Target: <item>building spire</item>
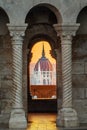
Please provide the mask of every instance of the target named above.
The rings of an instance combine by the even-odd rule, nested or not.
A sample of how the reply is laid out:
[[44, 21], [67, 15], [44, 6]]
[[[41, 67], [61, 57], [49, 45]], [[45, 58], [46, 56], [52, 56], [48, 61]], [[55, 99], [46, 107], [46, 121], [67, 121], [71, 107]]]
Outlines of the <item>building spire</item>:
[[45, 57], [44, 45], [44, 42], [43, 44], [42, 55], [42, 57]]

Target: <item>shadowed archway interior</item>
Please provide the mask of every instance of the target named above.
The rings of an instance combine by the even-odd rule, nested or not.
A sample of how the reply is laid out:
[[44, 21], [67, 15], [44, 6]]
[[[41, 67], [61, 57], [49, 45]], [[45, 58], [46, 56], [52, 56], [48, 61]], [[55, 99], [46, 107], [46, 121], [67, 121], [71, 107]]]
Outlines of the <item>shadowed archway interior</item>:
[[[48, 8], [47, 7], [42, 5], [38, 5], [38, 6], [33, 7], [29, 12], [26, 17], [26, 18], [25, 22], [28, 23], [28, 27], [26, 31], [26, 38], [27, 36], [29, 43], [28, 41], [28, 46], [30, 54], [27, 56], [29, 56], [29, 58], [32, 53], [32, 49], [35, 44], [41, 41], [45, 41], [49, 43], [50, 43], [51, 47], [52, 47], [51, 54], [56, 60], [55, 53], [54, 49], [55, 50], [56, 49], [58, 38], [57, 40], [57, 35], [52, 25], [57, 23], [57, 19], [55, 14]], [[50, 99], [57, 96], [54, 94], [49, 97], [49, 96], [43, 100], [40, 99], [42, 98], [37, 98], [38, 100], [33, 100], [31, 91], [30, 89], [29, 91], [31, 82], [30, 77], [30, 72], [29, 70], [29, 75], [28, 89], [30, 94], [29, 95], [31, 96], [28, 96], [28, 110], [32, 112], [36, 111], [38, 112], [42, 111], [43, 112], [48, 112], [57, 111], [57, 101], [55, 97], [54, 100], [52, 100]], [[37, 74], [34, 74], [33, 81], [32, 79], [34, 90], [33, 95], [34, 99], [36, 99], [36, 98], [38, 94], [38, 90], [36, 93], [35, 83], [34, 85], [35, 79], [35, 75]], [[42, 64], [42, 59], [44, 59], [44, 61], [48, 61], [47, 60], [46, 58], [42, 56], [41, 61], [39, 64], [41, 63]], [[49, 92], [48, 93], [52, 92], [51, 91], [50, 87], [52, 87], [51, 84], [48, 87]], [[45, 85], [47, 82], [46, 78], [45, 77], [43, 81]], [[54, 90], [55, 94], [57, 90], [57, 87], [55, 87], [55, 92]], [[41, 51], [42, 49], [42, 47], [38, 50], [36, 51]], [[36, 78], [36, 82], [38, 80], [39, 83], [39, 78]], [[30, 61], [32, 60], [32, 55], [29, 61]], [[39, 87], [43, 84], [39, 84], [38, 88]], [[41, 95], [44, 95], [44, 92], [42, 92]], [[44, 73], [48, 73], [47, 70], [46, 72], [42, 72]], [[48, 82], [52, 82], [50, 79]], [[45, 89], [44, 88], [46, 85], [41, 88]], [[28, 66], [30, 65], [30, 62], [27, 63], [29, 63]], [[55, 65], [55, 69], [56, 71], [56, 67]], [[46, 75], [45, 75], [46, 77], [48, 76]], [[40, 88], [37, 89], [39, 89], [40, 92]], [[45, 42], [44, 45], [45, 47]], [[35, 73], [37, 73], [36, 71]], [[39, 108], [38, 106], [39, 104]], [[35, 68], [34, 69], [35, 71]], [[39, 73], [40, 75], [40, 72]], [[45, 90], [46, 92], [46, 89]], [[37, 95], [36, 94], [37, 92]]]

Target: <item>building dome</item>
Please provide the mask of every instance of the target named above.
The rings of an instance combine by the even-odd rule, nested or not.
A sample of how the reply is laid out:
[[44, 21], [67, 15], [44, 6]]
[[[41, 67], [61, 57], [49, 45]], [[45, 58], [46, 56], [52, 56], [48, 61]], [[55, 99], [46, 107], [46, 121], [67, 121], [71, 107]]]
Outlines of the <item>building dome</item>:
[[49, 60], [45, 57], [41, 57], [38, 61], [35, 66], [34, 71], [39, 71], [40, 68], [40, 71], [52, 71], [52, 65]]
[[37, 62], [35, 66], [34, 71], [40, 71], [38, 70], [43, 71], [52, 71], [52, 65], [50, 61], [48, 61], [50, 60], [45, 57], [44, 46], [43, 47], [42, 56]]

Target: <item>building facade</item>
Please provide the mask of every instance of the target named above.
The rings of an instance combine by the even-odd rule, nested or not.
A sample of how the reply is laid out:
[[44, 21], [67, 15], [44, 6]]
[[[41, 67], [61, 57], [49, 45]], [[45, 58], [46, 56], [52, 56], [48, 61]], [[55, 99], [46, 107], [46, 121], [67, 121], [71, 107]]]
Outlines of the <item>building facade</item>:
[[33, 1], [25, 0], [0, 0], [0, 122], [4, 122], [5, 119], [9, 128], [27, 128], [27, 105], [29, 101], [27, 97], [27, 93], [29, 84], [28, 78], [29, 79], [28, 69], [27, 69], [30, 63], [32, 56], [31, 50], [34, 44], [38, 41], [45, 40], [49, 42], [52, 49], [51, 55], [56, 59], [56, 74], [58, 95], [57, 96], [57, 100], [60, 100], [62, 105], [58, 107], [58, 114], [56, 122], [57, 126], [70, 127], [76, 127], [81, 125], [79, 124], [87, 124], [87, 0], [57, 0], [31, 0]]
[[56, 74], [55, 70], [57, 69], [53, 68], [54, 67], [51, 62], [50, 62], [48, 58], [46, 58], [45, 53], [44, 47], [43, 45], [42, 55], [40, 59], [38, 59], [37, 63], [35, 65], [31, 74], [30, 75], [30, 85], [56, 85], [56, 78], [55, 74]]

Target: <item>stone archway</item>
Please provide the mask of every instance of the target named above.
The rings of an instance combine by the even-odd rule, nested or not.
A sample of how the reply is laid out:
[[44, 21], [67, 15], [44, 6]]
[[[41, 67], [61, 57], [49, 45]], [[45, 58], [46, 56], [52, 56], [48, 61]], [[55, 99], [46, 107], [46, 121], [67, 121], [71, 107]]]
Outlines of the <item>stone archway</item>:
[[26, 42], [28, 39], [28, 44], [29, 42], [28, 47], [29, 51], [29, 55], [28, 58], [29, 56], [28, 60], [31, 59], [31, 50], [33, 46], [36, 42], [41, 40], [45, 40], [49, 42], [52, 48], [52, 50], [55, 50], [51, 52], [53, 54], [50, 54], [54, 57], [55, 57], [53, 53], [55, 53], [55, 51], [57, 40], [56, 32], [54, 31], [53, 27], [51, 27], [48, 25], [38, 24], [40, 25], [36, 25], [31, 28], [27, 30], [26, 35]]
[[[48, 35], [43, 35], [41, 34], [41, 38], [40, 35], [39, 36], [37, 35], [37, 37], [34, 38], [33, 39], [32, 43], [31, 43], [33, 47], [34, 43], [39, 41], [42, 41], [45, 40], [45, 41], [50, 41], [50, 43], [54, 43], [54, 41], [51, 38], [48, 33]], [[57, 108], [56, 107], [57, 106], [56, 101], [53, 102], [54, 103], [55, 108], [52, 109], [52, 108], [48, 110], [49, 107], [48, 104], [47, 105], [48, 107], [44, 109], [43, 108], [37, 108], [37, 111], [40, 112], [40, 111], [49, 111], [49, 112], [53, 110], [55, 110], [56, 111]], [[31, 50], [33, 48], [29, 49], [30, 51], [29, 51], [30, 52], [28, 56], [28, 66], [29, 66], [29, 61], [31, 60], [31, 56], [30, 55], [31, 55]], [[30, 111], [34, 111], [35, 107], [33, 108], [30, 107], [31, 106], [32, 106], [31, 103], [29, 103], [29, 107], [31, 108], [29, 109]], [[40, 104], [45, 105], [43, 104], [45, 101], [42, 104], [40, 100], [39, 99], [37, 103], [39, 102]], [[48, 101], [48, 103], [52, 104], [51, 100]], [[31, 96], [29, 102], [32, 102], [33, 100], [31, 100]], [[55, 53], [52, 49], [51, 53]], [[55, 57], [54, 54], [50, 54], [53, 55], [53, 57]], [[30, 88], [30, 84], [29, 85], [28, 88]], [[34, 104], [35, 104], [35, 101], [34, 101]], [[38, 26], [39, 29], [39, 26]], [[45, 33], [45, 30], [44, 33]], [[48, 40], [48, 39], [50, 39]], [[46, 101], [47, 102], [47, 100]], [[55, 50], [55, 49], [54, 49]], [[30, 59], [30, 60], [29, 59]], [[47, 109], [47, 110], [46, 110]]]
[[[25, 87], [27, 83], [25, 85], [24, 83], [26, 82], [23, 82], [23, 89], [25, 91], [22, 91], [22, 64], [23, 66], [23, 76], [23, 81], [24, 81], [27, 81], [27, 65], [26, 63], [27, 61], [27, 47], [29, 43], [29, 49], [31, 49], [34, 41], [32, 40], [36, 37], [38, 38], [44, 36], [44, 38], [50, 39], [48, 37], [50, 36], [52, 40], [53, 44], [51, 42], [52, 48], [52, 49], [56, 51], [57, 57], [57, 61], [58, 59], [58, 51], [57, 52], [59, 42], [57, 36], [58, 36], [58, 34], [61, 39], [61, 50], [60, 49], [59, 53], [60, 55], [60, 51], [62, 55], [60, 56], [62, 60], [62, 79], [63, 85], [62, 83], [63, 89], [62, 93], [63, 95], [63, 100], [62, 107], [58, 113], [57, 124], [57, 125], [67, 127], [71, 127], [78, 126], [78, 120], [76, 111], [73, 109], [72, 108], [72, 83], [71, 68], [72, 70], [71, 52], [72, 36], [75, 35], [75, 31], [77, 30], [78, 26], [77, 24], [63, 25], [65, 24], [57, 24], [57, 18], [56, 19], [55, 14], [46, 7], [40, 5], [35, 7], [35, 10], [31, 10], [30, 15], [27, 15], [27, 19], [26, 22], [30, 25], [26, 28], [27, 25], [25, 24], [20, 26], [16, 26], [8, 25], [10, 32], [11, 32], [13, 49], [13, 80], [14, 86], [15, 91], [13, 91], [13, 109], [11, 113], [11, 117], [9, 122], [10, 124], [10, 128], [25, 128], [27, 125], [26, 119], [25, 117], [25, 111], [26, 111], [27, 114], [27, 90], [27, 86], [25, 90]], [[37, 17], [39, 18], [35, 20], [35, 18], [37, 18], [35, 14], [36, 9], [38, 13], [38, 10], [42, 12], [41, 13], [40, 15], [45, 15], [45, 21], [43, 21], [43, 17]], [[23, 38], [25, 30], [26, 29], [26, 36], [24, 43], [25, 43], [27, 44], [23, 46], [23, 65], [22, 62], [22, 50]], [[19, 121], [20, 122], [18, 126], [14, 125]], [[28, 30], [30, 31], [30, 35], [27, 35]], [[52, 16], [50, 20], [50, 15], [50, 12]], [[23, 109], [23, 105], [25, 106], [25, 110]], [[57, 25], [54, 25], [54, 29], [53, 27], [53, 23]], [[32, 16], [32, 13], [34, 17], [29, 17], [30, 16]], [[45, 14], [43, 14], [43, 10], [44, 10]], [[32, 30], [33, 27], [35, 27], [33, 31]], [[51, 29], [48, 29], [48, 25], [49, 27]], [[23, 94], [22, 96], [22, 92], [24, 92]], [[30, 18], [32, 19], [30, 20], [29, 18]], [[51, 19], [54, 18], [54, 20]], [[25, 68], [24, 66], [25, 64]]]
[[[26, 23], [28, 23], [28, 26], [26, 30], [26, 37], [25, 41], [26, 43], [26, 47], [24, 48], [27, 48], [27, 45], [30, 53], [31, 51], [31, 49], [35, 42], [39, 40], [46, 40], [50, 42], [52, 49], [53, 51], [51, 52], [55, 54], [52, 55], [56, 55], [56, 60], [59, 60], [61, 56], [60, 43], [60, 38], [58, 38], [55, 30], [53, 26], [54, 23], [57, 23], [58, 19], [55, 14], [56, 13], [52, 12], [52, 6], [51, 9], [47, 7], [50, 7], [50, 4], [49, 6], [45, 4], [40, 4], [42, 5], [38, 5], [34, 7], [30, 11], [26, 17]], [[61, 71], [60, 72], [61, 66], [61, 60], [60, 60], [60, 70], [57, 65], [57, 72], [58, 73], [60, 73], [59, 75], [57, 74], [57, 85], [57, 87], [59, 82], [60, 82], [61, 82]], [[50, 15], [49, 17], [48, 13], [46, 15], [46, 11], [48, 12], [52, 15], [52, 18], [50, 18], [50, 21], [49, 19]], [[39, 13], [38, 15], [37, 12], [38, 14], [38, 10], [42, 12], [41, 13], [40, 15], [42, 15], [42, 16], [38, 17]], [[45, 12], [46, 16], [45, 15], [43, 20], [43, 14], [42, 11], [43, 10], [44, 10], [43, 12]], [[60, 96], [60, 99], [63, 98], [59, 95], [57, 96]], [[29, 55], [29, 57], [31, 57], [31, 53]], [[52, 20], [53, 17], [54, 18], [53, 21]], [[60, 84], [60, 88], [61, 87], [61, 83]], [[34, 20], [33, 19], [36, 19], [36, 21]], [[58, 18], [59, 16], [59, 15], [57, 16]], [[58, 82], [58, 77], [59, 79], [59, 80]], [[36, 16], [35, 13], [37, 14]], [[57, 12], [56, 10], [55, 12]], [[33, 14], [33, 18], [32, 17]], [[60, 19], [59, 21], [61, 21]], [[56, 62], [58, 63], [58, 61]], [[56, 64], [58, 65], [59, 65], [59, 64]], [[61, 105], [60, 106], [61, 108]]]

